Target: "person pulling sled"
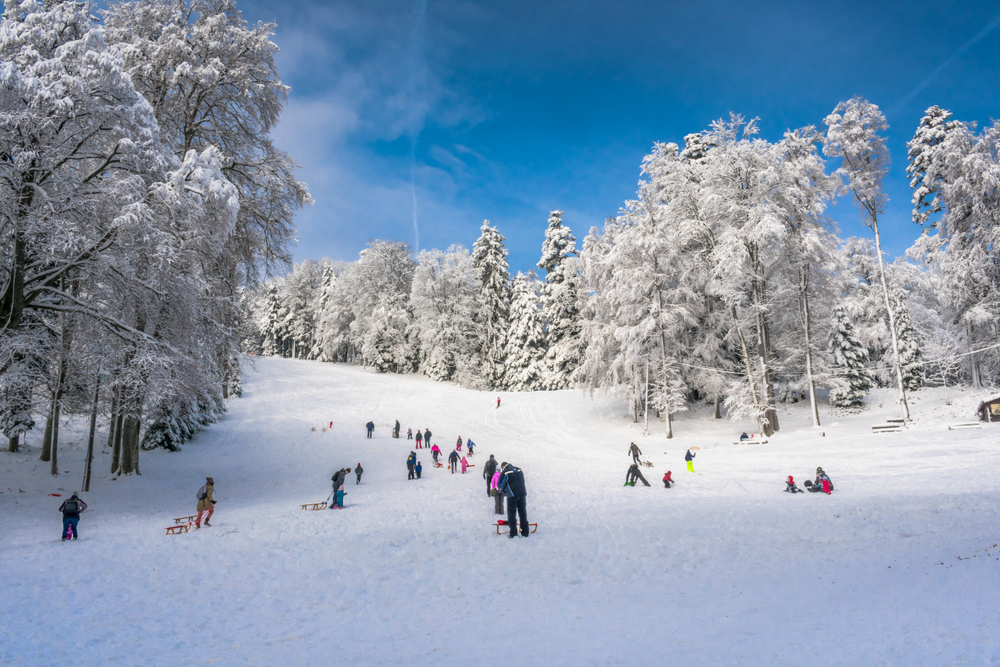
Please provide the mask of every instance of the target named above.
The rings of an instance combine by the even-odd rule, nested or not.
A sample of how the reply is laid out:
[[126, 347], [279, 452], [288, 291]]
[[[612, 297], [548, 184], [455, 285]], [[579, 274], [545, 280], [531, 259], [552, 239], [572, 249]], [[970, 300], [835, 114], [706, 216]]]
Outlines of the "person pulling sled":
[[216, 502], [214, 499], [214, 479], [207, 476], [205, 485], [198, 490], [197, 497], [198, 501], [197, 508], [197, 517], [195, 523], [195, 529], [198, 530], [201, 524], [203, 515], [205, 515], [204, 522], [205, 526], [211, 527], [209, 521], [214, 513], [214, 506]]
[[80, 518], [80, 514], [87, 509], [87, 504], [78, 498], [78, 492], [74, 491], [71, 497], [63, 502], [58, 509], [63, 515], [62, 541], [69, 539], [74, 540], [78, 539], [78, 523]]

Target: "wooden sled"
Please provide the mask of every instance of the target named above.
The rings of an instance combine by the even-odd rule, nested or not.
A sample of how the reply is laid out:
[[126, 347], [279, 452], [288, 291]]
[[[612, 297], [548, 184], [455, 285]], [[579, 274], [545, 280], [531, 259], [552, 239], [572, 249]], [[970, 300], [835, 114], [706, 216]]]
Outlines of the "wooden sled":
[[957, 423], [949, 425], [947, 429], [951, 430], [974, 429], [980, 429], [984, 426], [982, 422], [965, 422], [963, 423]]
[[749, 439], [735, 441], [734, 444], [739, 445], [748, 445], [767, 444], [768, 441], [766, 439], [756, 438], [747, 438]]
[[172, 535], [176, 534], [189, 532], [190, 528], [190, 524], [179, 524], [172, 526], [165, 527], [166, 535]]
[[180, 524], [185, 523], [189, 524], [194, 522], [198, 515], [192, 515], [190, 516], [174, 518], [175, 524]]
[[432, 463], [432, 466], [435, 468], [442, 468], [445, 466], [441, 463]]
[[[496, 529], [496, 536], [501, 534], [500, 528], [504, 528], [509, 530], [507, 522], [500, 523], [499, 519], [495, 525]], [[537, 523], [529, 523], [530, 533], [535, 533], [537, 530]]]
[[310, 503], [302, 504], [301, 507], [302, 510], [309, 510], [316, 511], [325, 509], [327, 506], [327, 501], [316, 503]]

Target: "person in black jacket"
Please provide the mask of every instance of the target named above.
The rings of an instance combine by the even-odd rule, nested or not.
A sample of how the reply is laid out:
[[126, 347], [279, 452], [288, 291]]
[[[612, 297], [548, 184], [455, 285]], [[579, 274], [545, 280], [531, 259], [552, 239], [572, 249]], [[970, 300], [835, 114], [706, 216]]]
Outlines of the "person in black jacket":
[[502, 462], [501, 467], [500, 491], [506, 496], [508, 504], [507, 510], [508, 524], [510, 528], [509, 538], [513, 538], [517, 535], [518, 517], [520, 522], [522, 537], [528, 537], [530, 533], [530, 528], [526, 514], [526, 490], [523, 472], [521, 469], [506, 462]]
[[367, 433], [367, 439], [371, 439], [372, 437], [375, 426], [373, 422], [369, 421], [366, 425]]
[[63, 502], [58, 510], [63, 513], [63, 518], [62, 541], [69, 539], [76, 540], [78, 537], [78, 524], [81, 513], [86, 510], [87, 506], [83, 501], [78, 498], [78, 492], [74, 492], [70, 498]]
[[641, 480], [646, 487], [651, 486], [643, 476], [638, 465], [632, 464], [628, 470], [625, 485], [634, 486], [637, 479]]
[[333, 487], [332, 502], [328, 509], [338, 508], [343, 509], [343, 494], [344, 496], [343, 486], [347, 475], [351, 472], [351, 468], [344, 468], [337, 471], [331, 478]]
[[356, 481], [356, 485], [360, 484], [360, 481], [363, 473], [363, 469], [359, 461], [355, 469], [356, 477], [357, 477]]
[[416, 455], [414, 451], [412, 451], [407, 459], [406, 464], [408, 471], [408, 480], [412, 480], [415, 479], [415, 475]]
[[431, 445], [431, 438], [432, 434], [430, 430], [426, 429], [424, 433], [424, 439], [425, 447], [430, 447]]
[[454, 474], [456, 470], [459, 459], [458, 451], [453, 450], [450, 454], [448, 458], [450, 465], [451, 473]]
[[688, 471], [694, 473], [693, 462], [695, 455], [690, 449], [688, 449], [685, 456], [686, 465]]
[[497, 462], [492, 454], [491, 454], [488, 461], [485, 464], [483, 476], [487, 484], [487, 495], [490, 496], [490, 487], [493, 475], [495, 474], [497, 467]]

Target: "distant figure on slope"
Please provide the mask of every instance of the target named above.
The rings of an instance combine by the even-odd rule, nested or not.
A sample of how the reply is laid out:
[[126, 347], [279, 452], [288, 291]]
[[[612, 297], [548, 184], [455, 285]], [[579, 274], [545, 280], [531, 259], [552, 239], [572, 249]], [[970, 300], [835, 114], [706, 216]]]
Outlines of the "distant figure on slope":
[[459, 458], [457, 451], [452, 451], [449, 456], [448, 460], [450, 465], [451, 473], [455, 474]]
[[332, 498], [332, 502], [329, 508], [331, 510], [335, 508], [343, 509], [343, 499], [344, 493], [343, 486], [345, 482], [347, 474], [351, 472], [351, 468], [343, 468], [334, 473], [331, 479], [333, 488]]
[[662, 481], [663, 481], [665, 488], [670, 488], [674, 482], [671, 475], [671, 471], [668, 470], [665, 474]]
[[468, 456], [473, 456], [473, 449], [476, 445], [471, 439], [467, 439], [466, 445], [468, 452]]
[[637, 445], [633, 442], [630, 447], [628, 452], [633, 458], [634, 464], [640, 464], [640, 459], [641, 451]]
[[463, 443], [462, 437], [460, 435], [457, 440], [456, 447], [456, 451], [461, 452]]
[[374, 422], [370, 421], [366, 424], [367, 434], [367, 438], [371, 440], [373, 433], [375, 427]]
[[645, 486], [649, 487], [650, 485], [646, 479], [643, 476], [637, 464], [633, 463], [628, 470], [625, 485], [631, 486], [635, 486], [636, 479], [641, 480]]
[[487, 494], [488, 496], [492, 495], [490, 491], [492, 487], [492, 479], [497, 470], [498, 464], [493, 455], [491, 454], [484, 468], [483, 477], [486, 481], [487, 485]]
[[499, 465], [489, 481], [490, 487], [490, 494], [494, 496], [495, 504], [495, 514], [500, 515], [505, 514], [504, 505], [505, 494], [499, 488], [501, 473]]
[[520, 519], [520, 532], [523, 537], [528, 537], [530, 533], [530, 528], [526, 514], [526, 489], [523, 471], [515, 466], [504, 462], [501, 466], [501, 471], [499, 488], [508, 498], [507, 514], [510, 531], [509, 537], [514, 538], [517, 534], [518, 524], [516, 519]]
[[354, 471], [356, 475], [356, 485], [360, 485], [361, 478], [363, 473], [363, 469], [360, 462], [356, 466]]
[[408, 440], [412, 440], [413, 439], [413, 435], [412, 428], [409, 428], [408, 426], [407, 434], [407, 438]]
[[214, 513], [214, 506], [216, 502], [214, 499], [214, 479], [207, 476], [205, 485], [197, 492], [198, 503], [197, 506], [197, 516], [195, 524], [196, 531], [198, 530], [202, 521], [203, 514], [208, 513], [205, 517], [205, 525], [210, 526], [209, 520]]
[[394, 425], [392, 437], [398, 439], [399, 437], [401, 426], [398, 420], [397, 418]]
[[461, 458], [461, 465], [462, 471], [461, 469], [462, 474], [466, 474], [468, 466], [469, 465], [466, 457], [464, 456], [462, 457]]
[[421, 478], [422, 468], [421, 462], [417, 461], [415, 468], [416, 478], [419, 479]]
[[786, 489], [783, 491], [790, 493], [805, 493], [795, 485], [793, 476], [789, 475], [786, 481]]
[[425, 446], [430, 445], [431, 443], [431, 431], [427, 428], [424, 433], [424, 438]]
[[501, 399], [502, 398], [498, 397], [497, 400], [496, 408], [498, 409], [500, 407]]
[[743, 432], [739, 439], [742, 440], [740, 441], [749, 439], [749, 437], [746, 432]]
[[438, 463], [438, 459], [441, 453], [439, 448], [435, 443], [431, 448], [432, 457], [435, 464]]
[[821, 467], [816, 468], [817, 475], [814, 482], [810, 483], [810, 481], [806, 480], [805, 485], [807, 490], [811, 492], [822, 492], [831, 495], [834, 488], [831, 480]]
[[408, 480], [415, 479], [415, 473], [416, 457], [415, 452], [412, 451], [407, 459], [406, 464], [408, 472]]
[[416, 435], [416, 448], [422, 448], [423, 436], [421, 430], [418, 428]]
[[688, 448], [685, 458], [688, 472], [694, 473], [693, 462], [694, 457], [695, 459], [695, 454]]
[[63, 515], [62, 541], [69, 539], [76, 540], [78, 537], [78, 523], [80, 518], [80, 514], [87, 509], [87, 504], [78, 498], [78, 492], [74, 491], [70, 498], [66, 500], [60, 505], [59, 510]]

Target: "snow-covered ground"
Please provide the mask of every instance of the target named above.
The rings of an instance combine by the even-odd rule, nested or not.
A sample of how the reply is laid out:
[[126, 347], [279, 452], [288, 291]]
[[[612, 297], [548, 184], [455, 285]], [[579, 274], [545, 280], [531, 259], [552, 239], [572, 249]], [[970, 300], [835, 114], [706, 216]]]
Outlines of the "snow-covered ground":
[[[872, 408], [859, 415], [820, 414], [825, 425], [813, 430], [804, 404], [781, 408], [782, 431], [765, 446], [734, 446], [731, 441], [751, 424], [712, 421], [709, 408], [679, 415], [673, 440], [664, 439], [659, 421], [645, 438], [618, 401], [570, 392], [505, 394], [498, 410], [494, 394], [470, 391], [418, 377], [377, 375], [351, 366], [260, 358], [225, 420], [207, 429], [179, 453], [141, 453], [142, 477], [110, 479], [110, 454], [100, 452], [78, 542], [60, 543], [59, 497], [80, 487], [85, 424], [70, 424], [59, 455], [65, 473], [54, 479], [37, 459], [38, 433], [25, 453], [0, 455], [0, 665], [474, 665], [478, 664], [585, 665], [651, 664], [1000, 665], [999, 429], [948, 431], [947, 422], [968, 420], [984, 393], [937, 390], [913, 397], [914, 425], [904, 433], [873, 435], [869, 426], [897, 414], [889, 393], [871, 396]], [[497, 537], [480, 467], [491, 453], [525, 468], [529, 518], [540, 526], [529, 539]], [[430, 428], [445, 453], [460, 435], [480, 444], [469, 475], [431, 468], [429, 452], [420, 450], [424, 479], [408, 482], [404, 462], [414, 443], [388, 437], [394, 418], [406, 428]], [[163, 527], [195, 510], [195, 492], [208, 474], [215, 478], [218, 503], [212, 527], [168, 538]], [[366, 471], [359, 487], [350, 476], [345, 511], [303, 512], [298, 504], [326, 499], [333, 470], [361, 462]], [[782, 493], [784, 477], [809, 478], [822, 465], [836, 483], [834, 495]], [[622, 487], [633, 439], [656, 466], [644, 471], [652, 487]], [[683, 454], [697, 445], [696, 476], [684, 471]], [[669, 468], [677, 486], [666, 491], [659, 480]], [[376, 422], [375, 439], [365, 440], [363, 424]]]

